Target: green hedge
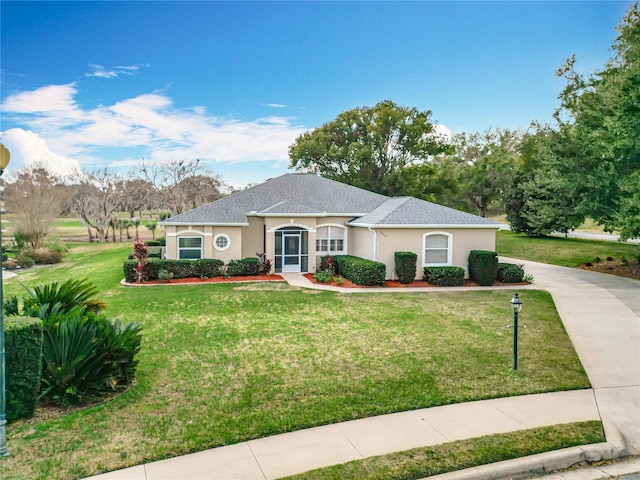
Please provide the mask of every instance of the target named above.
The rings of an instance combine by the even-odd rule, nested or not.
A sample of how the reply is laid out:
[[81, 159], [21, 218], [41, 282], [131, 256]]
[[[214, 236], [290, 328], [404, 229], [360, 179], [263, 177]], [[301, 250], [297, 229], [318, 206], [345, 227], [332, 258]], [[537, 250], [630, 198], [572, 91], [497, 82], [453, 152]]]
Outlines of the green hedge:
[[[154, 280], [158, 279], [158, 272], [163, 269], [173, 274], [173, 278], [180, 279], [180, 278], [201, 277], [211, 278], [223, 275], [224, 271], [224, 261], [217, 259], [181, 260], [172, 260], [151, 258], [144, 268], [144, 280]], [[124, 263], [123, 268], [126, 281], [130, 283], [136, 282], [137, 260], [129, 260]]]
[[498, 260], [496, 252], [480, 250], [472, 250], [468, 257], [470, 278], [482, 286], [489, 286], [493, 284], [497, 278], [497, 268]]
[[239, 260], [230, 260], [227, 266], [226, 273], [230, 276], [253, 276], [259, 274], [260, 266], [260, 262], [259, 258], [255, 257], [249, 257]]
[[161, 242], [158, 240], [149, 240], [144, 242], [144, 245], [148, 247], [155, 246], [161, 246]]
[[43, 336], [43, 326], [40, 319], [27, 317], [17, 317], [7, 316], [5, 320], [6, 380], [6, 417], [8, 422], [21, 418], [31, 417], [34, 413], [41, 383]]
[[424, 267], [424, 278], [429, 284], [437, 286], [460, 286], [464, 284], [465, 271], [462, 267], [448, 266], [432, 267]]
[[404, 284], [408, 284], [415, 280], [417, 260], [417, 254], [410, 252], [394, 252], [395, 272], [399, 279], [400, 283]]
[[509, 263], [498, 263], [497, 268], [497, 278], [500, 282], [507, 283], [518, 283], [523, 281], [525, 273], [523, 269], [519, 266], [515, 264]]
[[358, 257], [347, 255], [337, 255], [333, 257], [337, 267], [337, 273], [357, 284], [363, 286], [380, 285], [384, 284], [386, 273], [386, 267], [383, 263], [368, 260]]

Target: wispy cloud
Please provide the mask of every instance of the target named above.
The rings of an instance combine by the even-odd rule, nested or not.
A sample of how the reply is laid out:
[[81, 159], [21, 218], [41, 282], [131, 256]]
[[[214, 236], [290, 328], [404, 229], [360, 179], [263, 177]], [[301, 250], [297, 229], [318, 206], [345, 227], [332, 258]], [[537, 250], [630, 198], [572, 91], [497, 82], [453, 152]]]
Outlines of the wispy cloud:
[[145, 67], [149, 67], [149, 64], [139, 64], [128, 66], [116, 66], [108, 69], [101, 65], [97, 64], [89, 64], [91, 71], [85, 73], [85, 76], [90, 77], [107, 78], [105, 79], [115, 78], [121, 75], [134, 75], [141, 68]]
[[262, 105], [272, 108], [287, 108], [287, 105], [283, 104], [273, 103], [267, 103]]
[[[160, 162], [175, 159], [200, 159], [206, 162], [288, 161], [288, 147], [307, 129], [293, 123], [295, 119], [279, 116], [272, 116], [246, 121], [207, 114], [204, 108], [197, 106], [181, 109], [176, 108], [170, 96], [155, 92], [124, 99], [110, 105], [103, 105], [93, 108], [85, 108], [76, 101], [79, 86], [73, 83], [65, 85], [52, 85], [8, 96], [1, 106], [4, 118], [18, 127], [4, 133], [3, 138], [10, 133], [21, 139], [23, 163], [27, 164], [42, 156], [44, 150], [60, 157], [45, 156], [60, 164], [64, 163], [61, 159], [71, 160], [84, 166], [108, 163], [112, 165], [128, 165], [144, 157], [147, 161]], [[30, 150], [28, 144], [40, 146]]]

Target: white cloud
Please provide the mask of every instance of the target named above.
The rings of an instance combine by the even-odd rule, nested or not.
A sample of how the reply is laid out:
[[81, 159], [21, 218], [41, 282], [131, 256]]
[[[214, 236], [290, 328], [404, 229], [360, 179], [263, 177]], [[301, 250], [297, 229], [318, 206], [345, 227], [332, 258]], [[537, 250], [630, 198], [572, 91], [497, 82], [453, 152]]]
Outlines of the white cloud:
[[79, 111], [74, 99], [77, 90], [75, 84], [71, 83], [66, 85], [53, 85], [40, 88], [36, 90], [8, 96], [2, 104], [2, 111], [7, 113], [46, 115], [59, 115], [72, 116], [76, 119]]
[[13, 128], [2, 133], [2, 142], [10, 153], [10, 163], [7, 170], [10, 172], [16, 171], [25, 166], [32, 166], [35, 164], [44, 165], [54, 172], [63, 175], [67, 175], [79, 170], [79, 165], [77, 161], [62, 156], [52, 152], [46, 142], [35, 133], [18, 128]]
[[116, 66], [108, 70], [104, 66], [97, 64], [89, 64], [91, 71], [85, 73], [85, 77], [111, 78], [115, 78], [121, 75], [133, 75], [142, 67], [148, 67], [150, 64], [140, 64], [128, 66]]
[[[208, 115], [202, 106], [194, 106], [184, 109], [176, 109], [170, 97], [159, 93], [149, 93], [122, 100], [111, 105], [104, 105], [93, 108], [84, 108], [76, 102], [79, 87], [75, 84], [49, 86], [8, 96], [1, 106], [5, 123], [16, 125], [24, 138], [30, 134], [32, 141], [22, 143], [35, 145], [38, 138], [50, 154], [85, 165], [98, 163], [114, 165], [129, 164], [136, 158], [154, 162], [176, 159], [200, 159], [205, 162], [239, 162], [288, 160], [288, 148], [305, 129], [292, 123], [292, 118], [273, 116], [247, 121]], [[27, 156], [41, 155], [41, 147]]]
[[283, 104], [273, 103], [272, 103], [263, 104], [263, 105], [271, 108], [287, 108], [287, 105]]

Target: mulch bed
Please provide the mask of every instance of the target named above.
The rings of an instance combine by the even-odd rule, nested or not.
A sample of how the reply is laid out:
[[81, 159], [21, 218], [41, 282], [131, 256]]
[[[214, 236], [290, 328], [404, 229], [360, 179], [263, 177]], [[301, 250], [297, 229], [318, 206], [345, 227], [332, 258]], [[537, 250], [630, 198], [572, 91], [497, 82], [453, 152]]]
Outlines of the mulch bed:
[[598, 262], [588, 262], [578, 267], [579, 269], [614, 275], [633, 279], [640, 280], [640, 263], [636, 260], [629, 260], [625, 266], [621, 264], [620, 260], [607, 260], [605, 259]]
[[[423, 280], [416, 280], [408, 284], [403, 284], [399, 281], [385, 280], [384, 285], [385, 288], [413, 288], [417, 287], [430, 288], [441, 288], [441, 287], [430, 284]], [[375, 286], [371, 287], [358, 285], [344, 278], [342, 285], [338, 285], [333, 279], [331, 282], [324, 283], [318, 282], [314, 277], [312, 273], [305, 273], [304, 276], [310, 281], [315, 284], [341, 287], [344, 288], [375, 288], [380, 286]], [[508, 284], [496, 281], [492, 286], [505, 286], [528, 285], [528, 282], [512, 283]], [[468, 287], [474, 287], [479, 285], [475, 282], [466, 278], [463, 286]]]
[[276, 281], [284, 281], [283, 277], [279, 275], [273, 274], [271, 275], [237, 276], [223, 277], [205, 278], [205, 279], [194, 277], [178, 279], [164, 280], [155, 280], [145, 281], [140, 284], [136, 283], [128, 283], [124, 282], [123, 284], [128, 286], [145, 285], [181, 284], [194, 284], [217, 283], [253, 282]]

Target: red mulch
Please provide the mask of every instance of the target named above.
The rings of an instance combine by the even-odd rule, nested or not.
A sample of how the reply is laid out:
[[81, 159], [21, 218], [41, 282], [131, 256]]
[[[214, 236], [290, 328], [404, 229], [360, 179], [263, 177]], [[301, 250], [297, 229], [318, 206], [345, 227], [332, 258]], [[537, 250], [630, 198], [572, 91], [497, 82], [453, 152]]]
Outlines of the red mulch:
[[[440, 287], [432, 285], [423, 280], [416, 280], [408, 284], [403, 284], [399, 281], [385, 280], [384, 285], [385, 288], [412, 288], [416, 287], [433, 288], [440, 288]], [[305, 273], [304, 276], [313, 283], [332, 286], [336, 286], [344, 288], [373, 288], [364, 286], [358, 285], [344, 278], [342, 285], [338, 285], [333, 279], [331, 282], [325, 283], [318, 282], [314, 277], [312, 273]], [[493, 286], [529, 285], [525, 282], [508, 284], [496, 281]], [[466, 278], [463, 286], [478, 286], [477, 283]]]
[[[238, 276], [207, 278], [203, 279], [195, 277], [166, 280], [154, 280], [142, 282], [142, 285], [175, 284], [192, 284], [215, 283], [247, 282], [274, 281], [281, 281], [285, 279], [279, 275], [271, 275]], [[136, 283], [128, 283], [125, 285], [139, 285]]]

